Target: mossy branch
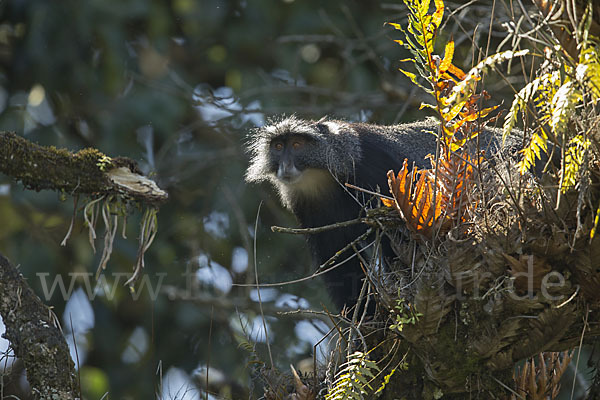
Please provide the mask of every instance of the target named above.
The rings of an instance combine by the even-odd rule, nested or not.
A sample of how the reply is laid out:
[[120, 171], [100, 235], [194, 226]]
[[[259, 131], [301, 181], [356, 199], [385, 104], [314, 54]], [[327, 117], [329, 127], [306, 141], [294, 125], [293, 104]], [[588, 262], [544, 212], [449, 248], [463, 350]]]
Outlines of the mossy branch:
[[[112, 158], [95, 149], [89, 148], [73, 153], [53, 146], [45, 147], [31, 142], [13, 133], [0, 132], [0, 171], [20, 182], [28, 189], [38, 190], [49, 189], [72, 195], [82, 195], [90, 198], [84, 208], [84, 219], [89, 230], [90, 243], [95, 253], [96, 223], [100, 215], [107, 231], [104, 238], [104, 247], [97, 275], [105, 269], [111, 255], [118, 222], [122, 217], [123, 233], [125, 229], [126, 217], [125, 205], [130, 202], [134, 202], [141, 208], [146, 208], [141, 223], [140, 243], [133, 274], [127, 283], [132, 289], [144, 266], [144, 255], [152, 242], [157, 230], [157, 216], [158, 206], [168, 198], [168, 194], [157, 186], [155, 182], [142, 175], [134, 161], [127, 158]], [[62, 243], [64, 245], [72, 233], [73, 221]]]
[[34, 399], [72, 399], [79, 398], [75, 370], [66, 341], [51, 310], [45, 305], [41, 301], [27, 284], [20, 272], [7, 259], [0, 254], [0, 315], [6, 326], [5, 338], [9, 340], [16, 356], [23, 360], [32, 394]]
[[36, 190], [50, 189], [73, 195], [120, 195], [141, 203], [157, 204], [165, 201], [168, 197], [167, 193], [163, 191], [152, 181], [142, 175], [137, 168], [135, 161], [127, 158], [111, 158], [95, 149], [89, 148], [73, 153], [65, 149], [58, 149], [53, 146], [45, 147], [31, 142], [13, 133], [0, 132], [0, 172], [5, 174], [23, 183], [26, 188]]

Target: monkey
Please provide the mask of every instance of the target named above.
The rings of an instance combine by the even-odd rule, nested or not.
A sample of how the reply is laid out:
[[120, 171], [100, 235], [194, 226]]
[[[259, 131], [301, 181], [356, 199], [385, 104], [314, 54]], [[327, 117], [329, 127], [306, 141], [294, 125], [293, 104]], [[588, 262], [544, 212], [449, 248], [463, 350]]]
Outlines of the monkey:
[[[249, 183], [268, 182], [274, 186], [283, 205], [294, 214], [302, 228], [313, 228], [355, 219], [364, 211], [363, 205], [356, 193], [346, 187], [345, 182], [372, 191], [380, 190], [382, 194], [388, 193], [387, 171], [400, 171], [405, 159], [420, 168], [430, 167], [427, 155], [436, 153], [437, 140], [433, 132], [437, 131], [438, 121], [431, 119], [405, 124], [388, 126], [323, 119], [316, 121], [303, 120], [294, 116], [268, 122], [266, 126], [254, 130], [250, 135], [248, 146], [250, 161], [245, 177]], [[354, 250], [348, 249], [335, 260], [349, 260], [323, 274], [327, 290], [335, 305], [340, 308], [354, 306], [360, 294], [365, 276], [358, 257], [352, 257]], [[307, 235], [307, 240], [317, 266], [321, 265], [364, 233], [367, 228], [363, 223]], [[383, 246], [384, 258], [395, 257], [390, 247]]]

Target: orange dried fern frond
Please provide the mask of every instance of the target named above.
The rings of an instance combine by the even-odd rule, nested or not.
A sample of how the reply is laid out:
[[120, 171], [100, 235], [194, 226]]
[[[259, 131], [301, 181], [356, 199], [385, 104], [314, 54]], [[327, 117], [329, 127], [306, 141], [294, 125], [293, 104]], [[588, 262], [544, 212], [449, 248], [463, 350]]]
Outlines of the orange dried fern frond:
[[[476, 166], [481, 162], [481, 156], [472, 156], [465, 149], [459, 153], [452, 153], [443, 150], [437, 167], [437, 184], [443, 207], [443, 212], [447, 218], [458, 223], [465, 222], [465, 212], [470, 208], [476, 206], [468, 198], [474, 183], [474, 175]], [[429, 172], [430, 179], [435, 179], [433, 172]]]
[[[413, 82], [434, 96], [435, 103], [420, 105], [435, 110], [440, 120], [439, 140], [441, 144], [441, 154], [430, 169], [420, 171], [414, 167], [410, 173], [406, 162], [396, 176], [393, 172], [387, 173], [390, 189], [394, 196], [394, 202], [383, 202], [389, 206], [395, 206], [406, 221], [411, 230], [430, 238], [437, 232], [446, 230], [465, 221], [468, 210], [475, 207], [469, 199], [475, 167], [480, 163], [482, 157], [478, 154], [468, 153], [467, 143], [477, 138], [487, 124], [495, 119], [491, 115], [499, 106], [483, 107], [483, 101], [491, 98], [486, 91], [477, 92], [478, 83], [486, 71], [499, 63], [525, 53], [510, 51], [496, 54], [483, 60], [466, 72], [452, 63], [455, 53], [455, 42], [451, 39], [446, 43], [443, 58], [434, 53], [434, 47], [444, 10], [444, 0], [435, 0], [433, 9], [429, 0], [404, 0], [409, 12], [408, 25], [406, 30], [398, 23], [389, 24], [404, 34], [406, 40], [396, 40], [412, 54], [413, 58], [402, 60], [413, 64], [422, 80], [417, 79], [417, 74], [401, 69]], [[428, 87], [422, 86], [424, 81]]]
[[[391, 192], [394, 198], [394, 205], [406, 222], [408, 227], [416, 233], [420, 233], [427, 237], [431, 237], [433, 232], [433, 224], [436, 219], [434, 213], [438, 208], [433, 206], [433, 192], [431, 184], [426, 175], [415, 166], [409, 174], [409, 172], [406, 158], [402, 168], [395, 177], [393, 170], [388, 171], [388, 181]], [[413, 186], [414, 179], [418, 179], [416, 183]]]
[[388, 171], [388, 183], [395, 202], [383, 202], [389, 206], [395, 206], [411, 230], [431, 239], [436, 232], [449, 230], [453, 225], [464, 222], [467, 210], [473, 208], [475, 204], [469, 201], [467, 195], [471, 190], [473, 184], [474, 166], [481, 161], [479, 157], [472, 157], [464, 151], [462, 155], [442, 150], [442, 154], [437, 164], [437, 176], [435, 170], [435, 161], [431, 160], [432, 169], [419, 170], [416, 166], [409, 172], [407, 160], [404, 161], [403, 166], [396, 176], [393, 171]]

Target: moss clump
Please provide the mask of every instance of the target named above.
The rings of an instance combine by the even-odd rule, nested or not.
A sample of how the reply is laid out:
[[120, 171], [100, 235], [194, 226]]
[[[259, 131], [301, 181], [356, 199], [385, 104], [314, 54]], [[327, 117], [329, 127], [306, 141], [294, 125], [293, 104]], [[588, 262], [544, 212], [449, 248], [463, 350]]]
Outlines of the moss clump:
[[45, 189], [58, 190], [73, 194], [78, 193], [90, 194], [106, 190], [111, 187], [111, 183], [97, 165], [98, 161], [106, 157], [103, 153], [95, 149], [89, 148], [73, 153], [65, 149], [59, 149], [53, 146], [45, 147], [31, 142], [13, 133], [0, 133], [0, 171], [23, 183], [26, 188], [38, 191]]

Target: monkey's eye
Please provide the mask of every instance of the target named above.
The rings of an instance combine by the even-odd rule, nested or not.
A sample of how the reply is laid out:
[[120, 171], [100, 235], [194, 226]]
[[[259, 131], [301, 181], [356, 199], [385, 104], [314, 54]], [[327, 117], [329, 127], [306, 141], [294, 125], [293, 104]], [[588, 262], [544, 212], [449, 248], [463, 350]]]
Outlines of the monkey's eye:
[[275, 144], [274, 142], [273, 148], [278, 151], [284, 150], [283, 149], [284, 146], [282, 142], [276, 142]]
[[300, 149], [303, 145], [303, 143], [299, 141], [295, 141], [292, 143], [292, 147], [296, 150]]

